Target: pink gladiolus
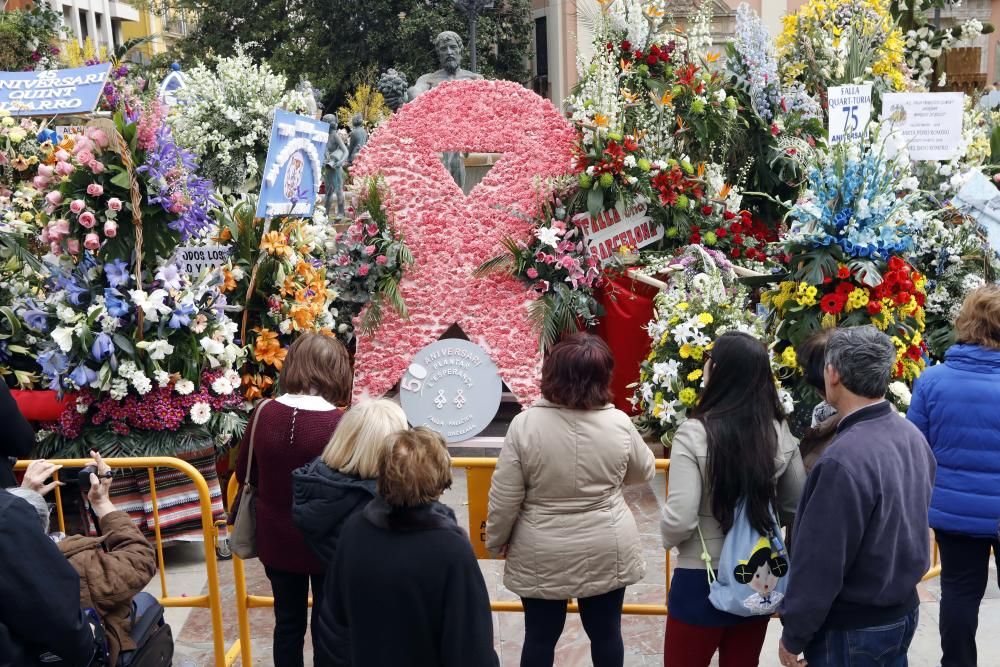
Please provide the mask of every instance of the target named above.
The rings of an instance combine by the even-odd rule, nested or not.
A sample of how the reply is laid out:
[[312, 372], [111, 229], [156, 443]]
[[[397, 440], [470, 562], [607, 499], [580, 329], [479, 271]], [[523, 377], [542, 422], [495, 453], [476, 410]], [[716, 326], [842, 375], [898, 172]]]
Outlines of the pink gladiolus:
[[370, 266], [367, 264], [361, 264], [358, 269], [358, 274], [361, 278], [367, 276], [370, 270]]
[[96, 223], [96, 218], [94, 214], [89, 211], [85, 211], [79, 215], [78, 222], [84, 227], [89, 229], [94, 227]]
[[80, 199], [74, 199], [70, 204], [70, 209], [72, 213], [77, 214], [81, 213], [85, 209], [86, 205], [84, 200]]
[[86, 190], [88, 195], [95, 197], [99, 197], [104, 193], [103, 186], [97, 183], [92, 183], [88, 185]]
[[80, 243], [78, 239], [69, 239], [67, 243], [67, 249], [71, 255], [78, 255], [80, 252]]
[[55, 169], [56, 174], [60, 176], [68, 176], [73, 173], [75, 169], [74, 165], [65, 161], [61, 161], [56, 164]]
[[94, 159], [87, 163], [87, 166], [94, 175], [102, 173], [105, 169], [104, 164], [98, 160]]
[[122, 201], [118, 198], [110, 198], [107, 203], [108, 209], [115, 211], [120, 211], [122, 208]]
[[114, 220], [109, 220], [105, 222], [103, 231], [105, 235], [109, 238], [114, 238], [117, 234], [118, 225]]
[[539, 273], [538, 272], [535, 268], [532, 267], [527, 269], [526, 274], [527, 275], [529, 279], [534, 279], [538, 278]]
[[98, 250], [100, 247], [100, 239], [98, 234], [91, 232], [86, 235], [84, 242], [84, 247], [89, 250], [94, 251]]

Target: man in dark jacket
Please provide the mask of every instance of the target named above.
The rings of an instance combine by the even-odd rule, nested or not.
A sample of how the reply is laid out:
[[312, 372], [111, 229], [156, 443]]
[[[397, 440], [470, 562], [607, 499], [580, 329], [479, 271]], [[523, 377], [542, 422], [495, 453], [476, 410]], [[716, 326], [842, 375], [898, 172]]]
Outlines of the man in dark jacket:
[[891, 339], [871, 326], [836, 329], [827, 344], [825, 376], [827, 399], [842, 417], [835, 437], [809, 475], [797, 513], [788, 588], [781, 617], [784, 625], [779, 654], [784, 667], [800, 664], [796, 656], [804, 652], [809, 667], [903, 664], [916, 627], [919, 603], [916, 587], [928, 568], [930, 552], [928, 514], [936, 464], [928, 444], [918, 429], [899, 415], [884, 398], [896, 360], [896, 352]]
[[4, 433], [0, 440], [0, 488], [8, 488], [16, 485], [10, 459], [22, 458], [29, 455], [35, 443], [35, 434], [31, 426], [21, 413], [6, 384], [0, 381], [0, 424], [4, 424]]
[[38, 513], [27, 503], [4, 490], [0, 490], [0, 647], [5, 651], [0, 656], [0, 665], [15, 667], [34, 667], [39, 664], [39, 654], [50, 652], [62, 658], [66, 667], [81, 667], [89, 664], [94, 654], [95, 644], [93, 631], [81, 607], [79, 577], [63, 556], [53, 541], [40, 529]]
[[451, 482], [450, 460], [442, 437], [423, 427], [396, 434], [391, 449], [381, 464], [377, 482], [379, 496], [346, 522], [332, 568], [326, 575], [324, 605], [319, 614], [315, 651], [316, 666], [387, 667], [498, 667], [499, 662], [493, 646], [492, 620], [485, 582], [466, 535], [458, 525], [452, 512], [436, 501]]

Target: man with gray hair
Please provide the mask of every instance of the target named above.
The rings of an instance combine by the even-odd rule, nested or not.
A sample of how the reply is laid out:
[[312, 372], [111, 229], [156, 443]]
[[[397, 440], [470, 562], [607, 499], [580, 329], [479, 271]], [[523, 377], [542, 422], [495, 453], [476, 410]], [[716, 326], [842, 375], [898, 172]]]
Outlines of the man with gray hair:
[[827, 400], [843, 416], [833, 441], [816, 463], [806, 482], [794, 526], [789, 585], [781, 614], [784, 627], [779, 649], [780, 662], [786, 667], [807, 664], [811, 667], [905, 666], [907, 651], [916, 627], [919, 602], [916, 587], [929, 566], [928, 512], [936, 464], [930, 447], [919, 430], [893, 410], [884, 398], [896, 363], [896, 350], [889, 337], [872, 326], [837, 329], [832, 333], [826, 349], [825, 387]]

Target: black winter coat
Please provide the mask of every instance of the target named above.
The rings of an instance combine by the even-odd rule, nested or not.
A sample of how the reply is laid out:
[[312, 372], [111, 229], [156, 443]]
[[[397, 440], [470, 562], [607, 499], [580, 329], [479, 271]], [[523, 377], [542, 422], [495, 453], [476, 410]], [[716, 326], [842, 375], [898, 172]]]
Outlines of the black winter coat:
[[292, 512], [293, 522], [303, 535], [308, 546], [327, 567], [333, 561], [341, 531], [348, 518], [365, 507], [376, 495], [376, 480], [368, 480], [344, 474], [330, 468], [319, 458], [293, 472], [293, 501]]
[[453, 511], [437, 502], [415, 508], [394, 509], [378, 497], [346, 522], [335, 560], [325, 578], [323, 600], [314, 634], [315, 665], [325, 667], [499, 667], [499, 661], [494, 649], [492, 620], [486, 584], [466, 534], [457, 524]]
[[17, 486], [9, 458], [23, 458], [29, 455], [35, 443], [35, 433], [30, 424], [19, 411], [17, 404], [6, 385], [0, 380], [0, 422], [4, 427], [4, 432], [0, 439], [0, 488], [5, 488]]
[[42, 653], [50, 652], [63, 659], [65, 667], [82, 667], [90, 663], [95, 647], [94, 636], [86, 617], [80, 607], [80, 589], [79, 576], [49, 537], [45, 535], [36, 512], [28, 503], [4, 490], [0, 490], [0, 667], [34, 667], [41, 664], [38, 658]]

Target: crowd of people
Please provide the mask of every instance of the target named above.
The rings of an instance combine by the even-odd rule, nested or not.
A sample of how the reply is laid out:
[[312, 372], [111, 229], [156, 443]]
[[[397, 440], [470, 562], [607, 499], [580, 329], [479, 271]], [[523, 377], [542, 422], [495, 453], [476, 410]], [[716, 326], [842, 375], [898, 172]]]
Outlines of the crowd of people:
[[[766, 347], [750, 335], [733, 331], [717, 337], [705, 355], [703, 387], [697, 405], [671, 441], [669, 483], [660, 523], [663, 547], [678, 553], [669, 594], [663, 656], [666, 667], [708, 667], [717, 652], [720, 667], [757, 666], [774, 612], [783, 626], [778, 652], [782, 666], [905, 666], [919, 611], [917, 586], [930, 565], [931, 528], [941, 551], [941, 666], [975, 666], [978, 608], [987, 586], [989, 553], [1000, 550], [1000, 287], [988, 286], [968, 294], [956, 324], [956, 344], [918, 380], [905, 418], [885, 398], [897, 355], [889, 336], [871, 326], [820, 331], [798, 351], [804, 377], [823, 398], [801, 443], [792, 434], [778, 397]], [[346, 410], [352, 381], [348, 353], [336, 339], [306, 334], [290, 347], [281, 376], [282, 395], [258, 405], [244, 438], [235, 474], [256, 493], [256, 549], [274, 593], [273, 662], [278, 667], [303, 667], [305, 634], [310, 625], [315, 665], [497, 667], [488, 589], [466, 534], [440, 496], [452, 485], [450, 460], [444, 438], [427, 428], [410, 428], [399, 405], [386, 399], [363, 401]], [[525, 606], [522, 667], [552, 666], [570, 600], [577, 600], [594, 667], [622, 667], [625, 658], [621, 619], [626, 588], [644, 579], [645, 565], [639, 531], [624, 495], [625, 486], [647, 484], [655, 474], [655, 458], [629, 418], [609, 403], [613, 355], [599, 337], [578, 333], [557, 344], [543, 362], [542, 399], [512, 420], [490, 487], [486, 548], [505, 558], [504, 583]], [[103, 623], [112, 657], [130, 648], [123, 605], [155, 574], [154, 550], [125, 515], [108, 501], [107, 465], [94, 453], [96, 470], [88, 497], [103, 536], [51, 539], [47, 536], [52, 464], [37, 460], [28, 467], [22, 487], [0, 492], [0, 656], [15, 656], [0, 665], [35, 665], [46, 651], [73, 665], [86, 665], [94, 652], [95, 621], [82, 609], [93, 608]]]

